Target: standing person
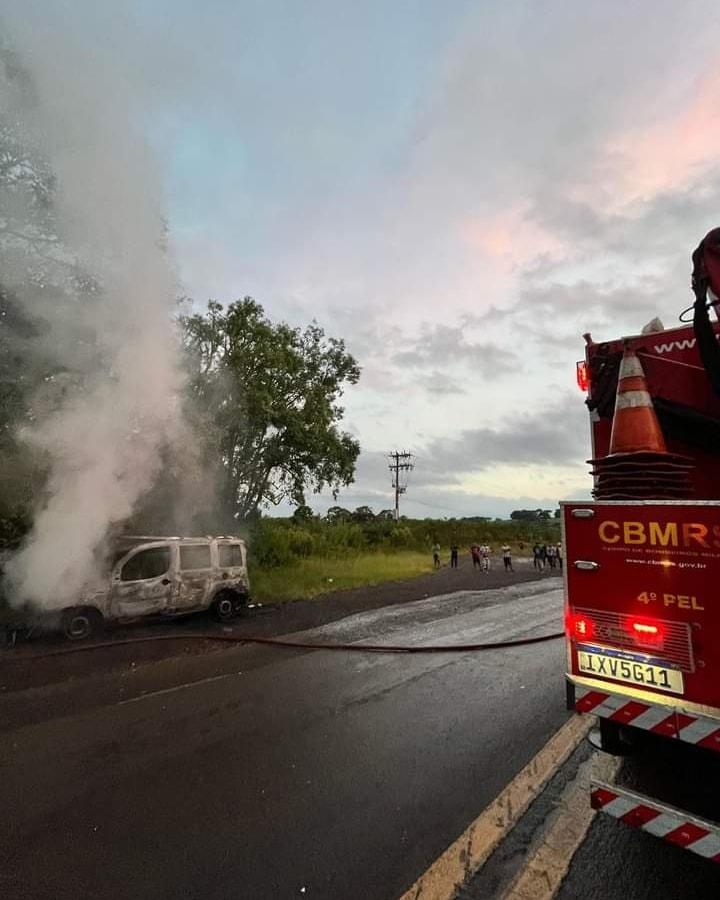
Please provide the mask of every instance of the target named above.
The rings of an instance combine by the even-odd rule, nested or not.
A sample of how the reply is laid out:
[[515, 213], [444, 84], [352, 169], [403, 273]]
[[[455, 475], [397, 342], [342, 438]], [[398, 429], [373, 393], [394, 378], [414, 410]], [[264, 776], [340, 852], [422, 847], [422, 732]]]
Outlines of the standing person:
[[490, 556], [491, 548], [487, 545], [483, 545], [481, 548], [481, 554], [482, 560], [481, 567], [482, 571], [486, 573], [489, 572], [490, 564]]
[[551, 544], [547, 546], [546, 554], [548, 562], [551, 569], [555, 569], [556, 562], [555, 555], [555, 546]]
[[434, 569], [440, 569], [440, 547], [439, 543], [435, 542], [432, 547], [433, 561], [433, 565]]
[[509, 545], [505, 544], [502, 548], [504, 567], [505, 571], [514, 571], [512, 565], [511, 553], [511, 549]]
[[541, 572], [545, 570], [547, 562], [547, 548], [545, 544], [541, 545], [539, 549], [540, 559], [540, 566]]
[[538, 570], [542, 569], [541, 562], [540, 545], [536, 543], [533, 547], [533, 567]]
[[451, 553], [451, 557], [450, 562], [451, 568], [458, 568], [458, 556], [459, 548], [456, 542], [454, 540], [450, 547]]
[[474, 570], [480, 568], [481, 564], [480, 555], [480, 547], [475, 543], [471, 545], [471, 553], [473, 565]]
[[563, 566], [563, 556], [562, 543], [558, 542], [556, 546], [556, 554], [559, 568], [562, 572]]

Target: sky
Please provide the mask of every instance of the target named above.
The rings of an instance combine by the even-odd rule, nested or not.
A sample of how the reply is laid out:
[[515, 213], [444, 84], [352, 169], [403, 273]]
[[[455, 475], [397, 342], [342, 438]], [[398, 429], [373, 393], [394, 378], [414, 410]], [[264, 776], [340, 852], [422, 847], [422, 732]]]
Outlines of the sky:
[[[347, 507], [393, 505], [386, 453], [399, 448], [417, 455], [402, 511], [411, 516], [506, 515], [516, 507], [553, 508], [561, 498], [589, 496], [587, 411], [573, 373], [588, 330], [599, 340], [636, 332], [656, 314], [670, 327], [689, 302], [690, 251], [718, 221], [720, 193], [720, 7], [704, 0], [683, 4], [668, 0], [558, 2], [435, 0], [204, 0], [127, 0], [123, 3], [46, 1], [63, 9], [100, 58], [121, 67], [136, 98], [132, 111], [156, 154], [180, 288], [198, 304], [253, 295], [271, 317], [302, 326], [314, 319], [330, 334], [344, 339], [364, 370], [359, 384], [345, 394], [345, 425], [363, 447], [355, 482], [336, 501]], [[325, 495], [307, 500], [319, 512], [336, 502]]]

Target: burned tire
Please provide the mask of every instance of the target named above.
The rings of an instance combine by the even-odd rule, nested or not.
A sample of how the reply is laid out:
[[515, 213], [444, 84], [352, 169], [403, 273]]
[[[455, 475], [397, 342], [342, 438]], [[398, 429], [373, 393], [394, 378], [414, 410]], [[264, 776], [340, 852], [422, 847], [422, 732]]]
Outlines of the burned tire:
[[103, 617], [96, 609], [85, 607], [67, 609], [62, 613], [61, 628], [62, 632], [67, 639], [74, 641], [78, 641], [87, 639], [101, 631], [103, 626]]
[[217, 621], [224, 622], [231, 620], [237, 615], [240, 599], [237, 594], [227, 590], [219, 593], [213, 602], [211, 609], [214, 617]]

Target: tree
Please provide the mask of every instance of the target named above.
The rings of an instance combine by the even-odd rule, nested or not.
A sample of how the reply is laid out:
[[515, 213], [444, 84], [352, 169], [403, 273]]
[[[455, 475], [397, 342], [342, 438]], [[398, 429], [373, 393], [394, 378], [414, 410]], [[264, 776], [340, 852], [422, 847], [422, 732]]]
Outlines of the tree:
[[353, 511], [352, 516], [353, 521], [360, 523], [365, 523], [374, 521], [375, 515], [371, 507], [367, 506], [360, 506]]
[[199, 434], [205, 434], [206, 458], [218, 468], [222, 483], [220, 498], [227, 518], [245, 519], [262, 506], [274, 505], [285, 499], [304, 506], [306, 491], [329, 487], [334, 493], [352, 482], [360, 444], [338, 426], [344, 411], [338, 403], [346, 385], [357, 383], [360, 372], [357, 362], [346, 350], [343, 340], [326, 337], [323, 330], [315, 323], [302, 330], [268, 320], [260, 304], [248, 296], [224, 309], [220, 303], [210, 301], [207, 312], [181, 318], [191, 371], [190, 386], [192, 414]]
[[[0, 118], [0, 546], [16, 544], [31, 525], [31, 510], [43, 488], [46, 473], [44, 459], [17, 439], [18, 431], [55, 407], [76, 374], [60, 362], [56, 344], [49, 339], [50, 318], [76, 301], [75, 289], [80, 276], [78, 267], [58, 236], [54, 206], [55, 178], [45, 156], [23, 124], [22, 110], [33, 109], [34, 92], [30, 77], [14, 53], [0, 38], [0, 91], [4, 100]], [[72, 308], [66, 320], [71, 323], [77, 319]]]
[[57, 188], [56, 178], [43, 148], [23, 122], [35, 113], [36, 96], [32, 79], [15, 52], [0, 40], [0, 92], [5, 100], [0, 117], [0, 250], [4, 288], [20, 283], [25, 288], [42, 289], [51, 300], [58, 302], [57, 293], [89, 295], [99, 287], [80, 269], [74, 255], [60, 238], [55, 203]]
[[537, 518], [535, 510], [526, 510], [513, 510], [510, 515], [511, 520], [518, 521], [536, 521]]
[[325, 517], [327, 522], [332, 524], [350, 521], [352, 515], [350, 511], [340, 506], [333, 506], [328, 509]]
[[552, 511], [539, 509], [531, 510], [524, 509], [522, 510], [515, 510], [511, 512], [510, 518], [515, 521], [528, 521], [533, 522], [550, 520]]
[[311, 507], [304, 504], [297, 507], [294, 511], [292, 517], [293, 521], [297, 523], [305, 523], [312, 520], [315, 517]]

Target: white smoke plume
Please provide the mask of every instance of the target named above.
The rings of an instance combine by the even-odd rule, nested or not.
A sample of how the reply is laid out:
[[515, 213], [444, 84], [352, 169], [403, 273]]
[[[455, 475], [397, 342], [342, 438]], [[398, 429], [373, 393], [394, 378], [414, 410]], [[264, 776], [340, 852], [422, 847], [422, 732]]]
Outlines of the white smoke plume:
[[[53, 309], [34, 281], [22, 279], [8, 252], [3, 261], [3, 276], [13, 275], [12, 290], [30, 316], [41, 313], [50, 324], [49, 338], [60, 367], [82, 374], [68, 383], [62, 401], [21, 433], [21, 438], [47, 459], [50, 475], [43, 507], [36, 512], [32, 534], [6, 567], [14, 599], [52, 608], [71, 603], [95, 572], [97, 552], [111, 528], [126, 519], [157, 477], [161, 452], [181, 433], [179, 343], [172, 320], [177, 287], [171, 260], [164, 246], [160, 180], [121, 69], [108, 65], [90, 41], [83, 42], [56, 4], [55, 16], [44, 16], [41, 4], [29, 2], [0, 4], [3, 32], [32, 84], [32, 102], [18, 95], [7, 81], [0, 83], [2, 113], [20, 118], [23, 131], [42, 153], [56, 178], [54, 206], [56, 230], [67, 255], [97, 286], [89, 299]], [[74, 322], [63, 319], [71, 308]]]

